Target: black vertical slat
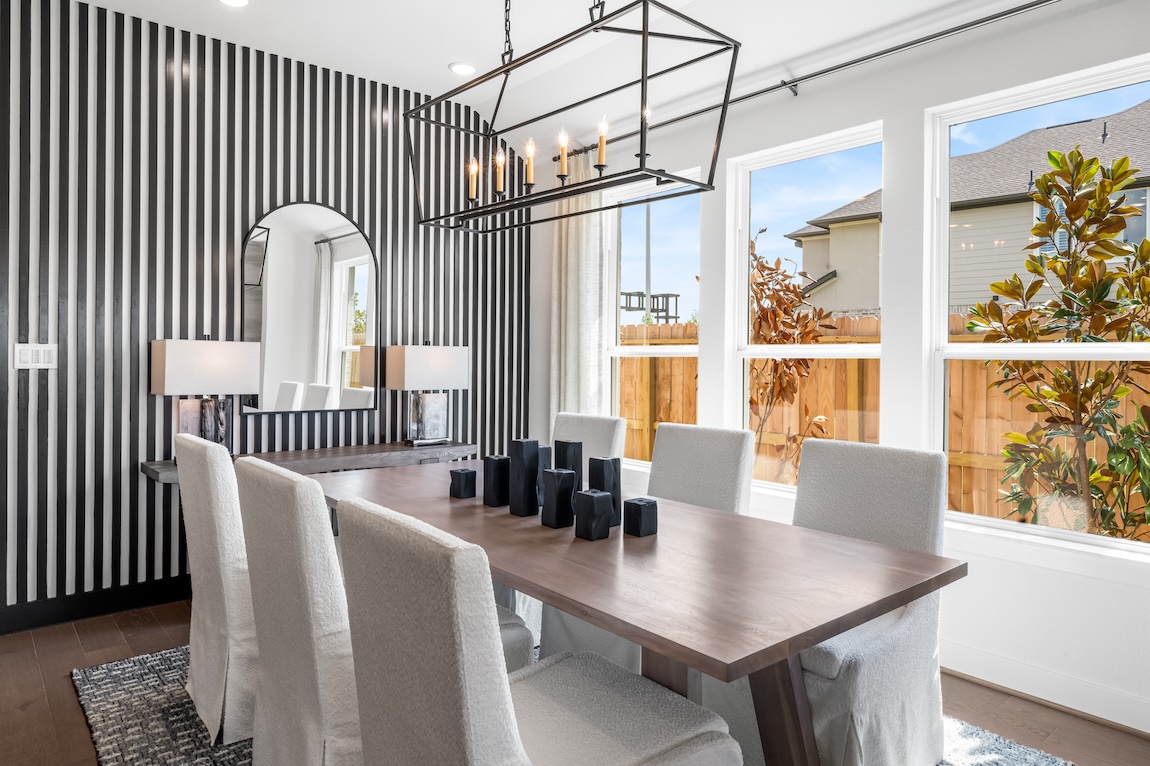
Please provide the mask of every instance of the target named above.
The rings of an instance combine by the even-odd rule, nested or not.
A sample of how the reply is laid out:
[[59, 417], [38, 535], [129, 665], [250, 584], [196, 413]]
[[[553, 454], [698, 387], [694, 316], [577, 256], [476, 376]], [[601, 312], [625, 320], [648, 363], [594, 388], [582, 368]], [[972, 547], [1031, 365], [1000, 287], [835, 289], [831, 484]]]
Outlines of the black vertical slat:
[[[15, 7], [13, 3], [0, 4], [0, 16], [5, 22], [0, 33], [0, 82], [11, 83], [13, 51], [11, 38], [12, 23]], [[3, 178], [11, 179], [11, 107], [9, 98], [1, 98], [0, 104], [0, 164]], [[8, 524], [0, 524], [0, 604], [7, 604], [8, 578]], [[5, 215], [3, 227], [0, 231], [0, 285], [9, 285], [10, 240], [9, 236], [10, 220]], [[0, 351], [4, 363], [3, 370], [9, 370], [9, 310], [5, 293], [5, 310], [0, 311], [0, 338], [4, 339], [3, 347]], [[8, 407], [0, 407], [0, 439], [7, 450], [14, 446], [8, 441]], [[9, 183], [0, 184], [0, 210], [10, 210], [11, 192]], [[11, 393], [9, 389], [8, 376], [0, 373], [0, 400], [7, 402]], [[8, 503], [8, 470], [0, 472], [0, 496]]]
[[[235, 115], [236, 45], [229, 43], [227, 47], [226, 109], [227, 115], [226, 132], [219, 128], [216, 129], [227, 149], [226, 159], [227, 165], [226, 182], [226, 226], [224, 230], [225, 264], [224, 299], [221, 303], [224, 312], [223, 325], [224, 339], [234, 340], [239, 309], [237, 305], [236, 266], [237, 262], [236, 243], [236, 142], [234, 136]], [[217, 118], [217, 126], [223, 123]]]
[[[17, 604], [30, 600], [28, 590], [30, 546], [29, 531], [29, 488], [28, 484], [29, 442], [29, 378], [32, 372], [17, 372], [17, 423], [16, 464], [17, 532], [16, 561]], [[19, 126], [20, 189], [31, 189], [30, 147], [31, 125], [31, 24], [27, 21], [31, 10], [31, 0], [22, 0], [21, 13], [19, 80]], [[18, 342], [29, 342], [29, 266], [26, 257], [30, 247], [30, 201], [27, 193], [21, 195], [17, 222], [19, 251], [16, 266], [17, 301], [16, 310], [17, 336]]]
[[290, 181], [294, 162], [292, 155], [294, 147], [292, 134], [293, 124], [292, 116], [293, 78], [293, 69], [292, 62], [288, 59], [283, 59], [282, 66], [283, 73], [282, 106], [283, 140], [280, 147], [281, 155], [280, 161], [282, 174], [279, 195], [280, 202], [285, 204], [293, 201]]
[[[70, 157], [70, 76], [71, 52], [70, 39], [72, 4], [59, 1], [59, 57], [56, 63], [59, 73], [59, 89], [56, 96], [61, 106], [59, 110], [59, 159], [57, 199], [57, 250], [60, 254], [58, 271], [57, 304], [58, 349], [56, 379], [57, 410], [56, 435], [56, 545], [55, 560], [57, 597], [67, 594], [68, 544], [67, 510], [69, 498], [73, 497], [72, 478], [67, 469], [67, 456], [72, 445], [68, 436], [70, 417], [68, 405], [69, 351], [72, 342], [68, 318], [68, 310], [72, 297], [69, 292], [67, 245], [69, 241], [69, 223], [71, 211], [69, 184], [72, 163]], [[8, 145], [6, 137], [0, 153], [6, 154]], [[6, 438], [6, 429], [0, 425], [0, 438]], [[0, 73], [0, 81], [8, 82], [7, 73]], [[0, 115], [0, 119], [7, 127], [7, 115]], [[6, 276], [0, 279], [0, 284], [7, 284]], [[4, 574], [0, 572], [0, 593]], [[0, 260], [8, 260], [6, 255], [0, 255]], [[0, 483], [0, 497], [5, 494]], [[7, 183], [2, 193], [7, 196]], [[7, 337], [1, 328], [0, 337]], [[6, 396], [0, 394], [0, 400], [6, 400]], [[4, 233], [3, 238], [6, 247], [7, 237]], [[1, 209], [7, 209], [5, 202]]]
[[[191, 161], [192, 95], [190, 80], [192, 68], [191, 33], [183, 30], [180, 34], [180, 65], [178, 77], [181, 112], [181, 129], [179, 145], [180, 159], [180, 184], [179, 237], [177, 245], [181, 267], [180, 300], [180, 338], [199, 338], [196, 325], [192, 324], [192, 312], [196, 314], [198, 323], [203, 304], [203, 287], [196, 261], [197, 256], [190, 251], [191, 214], [192, 192], [198, 186], [193, 182]], [[186, 572], [186, 541], [183, 524], [182, 509], [177, 500], [175, 525], [176, 547], [171, 553], [176, 573]], [[193, 278], [196, 283], [195, 293], [189, 288]], [[165, 568], [164, 576], [171, 576], [172, 568]], [[165, 544], [170, 545], [170, 538], [166, 538]]]
[[[268, 93], [265, 107], [267, 112], [268, 128], [267, 150], [268, 178], [267, 189], [268, 201], [264, 211], [273, 209], [279, 205], [278, 195], [279, 181], [277, 156], [279, 148], [277, 135], [278, 129], [277, 111], [279, 106], [279, 86], [278, 82], [279, 64], [279, 57], [273, 54], [268, 57]], [[260, 104], [265, 104], [262, 98]]]
[[[129, 334], [130, 350], [130, 380], [133, 387], [140, 378], [141, 364], [146, 362], [146, 356], [141, 357], [141, 328], [141, 314], [144, 306], [140, 300], [140, 265], [146, 257], [141, 253], [142, 217], [140, 208], [142, 199], [141, 140], [144, 129], [142, 109], [142, 21], [137, 18], [131, 18], [132, 38], [131, 62], [132, 126], [130, 188], [130, 243], [122, 258], [130, 258]], [[130, 483], [129, 506], [129, 538], [128, 542], [129, 582], [139, 582], [145, 579], [139, 577], [140, 555], [140, 495], [141, 477], [137, 475]], [[140, 462], [140, 444], [137, 436], [140, 413], [140, 395], [129, 396], [129, 426], [132, 437], [129, 441], [129, 471]]]
[[122, 528], [124, 506], [122, 451], [125, 435], [121, 406], [124, 392], [123, 368], [124, 364], [124, 262], [128, 252], [125, 246], [124, 223], [124, 203], [125, 127], [123, 114], [125, 99], [124, 40], [124, 15], [116, 12], [113, 16], [113, 75], [111, 81], [113, 115], [113, 154], [112, 161], [113, 183], [112, 252], [108, 255], [112, 265], [112, 366], [111, 391], [113, 399], [112, 411], [104, 414], [111, 436], [111, 452], [110, 469], [112, 485], [111, 500], [111, 572], [110, 585], [114, 587], [127, 582], [121, 579], [123, 547], [127, 541], [123, 539]]
[[[255, 62], [254, 155], [255, 165], [253, 182], [254, 186], [255, 215], [257, 220], [269, 210], [265, 195], [264, 173], [265, 151], [265, 117], [264, 113], [265, 95], [265, 57], [263, 51], [254, 51]], [[253, 222], [245, 218], [242, 234], [246, 234]], [[244, 211], [247, 216], [250, 209], [245, 204]]]
[[[176, 299], [174, 284], [174, 274], [179, 266], [174, 231], [176, 212], [174, 208], [176, 160], [177, 155], [174, 137], [175, 91], [174, 79], [177, 62], [175, 58], [175, 29], [165, 27], [165, 63], [164, 94], [166, 114], [163, 149], [164, 155], [164, 234], [161, 255], [166, 263], [163, 297], [164, 301], [164, 327], [165, 337], [188, 337], [175, 334], [186, 330], [186, 320], [182, 328], [176, 326], [174, 307]], [[161, 579], [170, 574], [173, 553], [170, 543], [172, 535], [172, 490], [170, 485], [163, 485], [162, 490], [162, 536], [159, 554]], [[170, 411], [165, 413], [163, 441], [165, 449], [172, 449], [174, 428], [173, 418]]]
[[[159, 146], [159, 25], [148, 23], [149, 46], [147, 83], [148, 101], [148, 155], [146, 165], [148, 182], [146, 231], [148, 266], [147, 315], [147, 340], [156, 339], [158, 328], [157, 317], [158, 285], [157, 270], [163, 259], [160, 249], [158, 196]], [[156, 555], [155, 543], [159, 510], [157, 503], [158, 488], [153, 484], [148, 484], [146, 496], [144, 563], [144, 582], [154, 578]], [[155, 440], [164, 408], [170, 413], [171, 402], [167, 397], [160, 397], [148, 403], [146, 431], [149, 440]], [[171, 444], [164, 442], [152, 453], [154, 457], [166, 456]]]
[[318, 106], [317, 102], [319, 93], [317, 79], [318, 75], [317, 68], [313, 64], [309, 69], [309, 82], [308, 86], [309, 98], [308, 112], [309, 126], [308, 140], [310, 145], [308, 160], [309, 175], [308, 182], [308, 200], [315, 201], [319, 200], [317, 193], [319, 186], [318, 175], [318, 144], [316, 135], [318, 116]]
[[[30, 338], [33, 342], [50, 343], [48, 322], [51, 305], [49, 300], [50, 230], [49, 222], [51, 169], [51, 143], [49, 139], [51, 120], [51, 79], [52, 67], [51, 44], [51, 3], [41, 3], [39, 79], [40, 107], [39, 200], [38, 293], [37, 299], [38, 337]], [[48, 596], [48, 488], [48, 429], [49, 423], [48, 410], [49, 372], [35, 372], [39, 412], [36, 431], [37, 472], [36, 480], [37, 516], [36, 599], [42, 599]]]
[[[195, 337], [208, 336], [215, 340], [221, 339], [212, 331], [213, 319], [218, 313], [213, 310], [216, 295], [212, 292], [213, 304], [209, 304], [205, 299], [211, 280], [210, 272], [219, 272], [215, 267], [214, 250], [209, 250], [206, 244], [206, 207], [210, 199], [205, 185], [207, 180], [206, 151], [207, 127], [206, 121], [207, 103], [207, 51], [206, 38], [198, 34], [195, 39], [196, 61], [195, 120], [196, 128], [194, 185], [185, 179], [188, 188], [196, 188], [195, 246], [194, 250], [196, 281], [196, 317]], [[218, 182], [213, 175], [213, 184]]]
[[106, 420], [110, 415], [105, 408], [106, 342], [105, 338], [107, 303], [106, 285], [107, 251], [106, 243], [107, 221], [107, 201], [105, 193], [107, 174], [107, 104], [103, 95], [107, 80], [107, 10], [96, 7], [96, 38], [95, 61], [96, 68], [95, 161], [94, 195], [93, 202], [95, 218], [94, 263], [94, 303], [89, 309], [94, 328], [93, 371], [94, 410], [93, 429], [93, 554], [92, 558], [93, 590], [104, 589], [104, 574], [105, 512], [104, 489], [108, 478], [104, 441]]
[[323, 125], [323, 136], [320, 145], [321, 149], [320, 166], [321, 180], [320, 184], [321, 194], [319, 200], [328, 205], [332, 205], [332, 197], [330, 191], [330, 156], [329, 151], [332, 139], [332, 126], [329, 117], [331, 113], [331, 82], [330, 69], [321, 69], [322, 84], [321, 111], [321, 121]]
[[343, 102], [343, 76], [337, 72], [332, 79], [334, 79], [332, 135], [333, 134], [331, 162], [333, 172], [331, 205], [337, 210], [343, 211], [347, 208], [343, 196], [342, 173], [344, 164], [342, 158], [341, 153], [344, 142], [343, 130], [346, 124]]
[[85, 575], [88, 570], [85, 542], [87, 533], [87, 464], [86, 457], [87, 435], [87, 395], [88, 355], [87, 336], [88, 308], [86, 302], [87, 289], [88, 219], [88, 147], [89, 115], [88, 111], [89, 5], [77, 5], [77, 30], [78, 41], [77, 60], [77, 158], [75, 166], [77, 179], [76, 226], [76, 372], [76, 410], [74, 414], [76, 463], [75, 487], [83, 489], [76, 499], [74, 556], [75, 590], [78, 594], [85, 590]]
[[221, 316], [224, 312], [224, 307], [230, 303], [230, 296], [221, 294], [221, 277], [218, 254], [221, 233], [220, 224], [220, 191], [224, 184], [224, 180], [221, 175], [221, 153], [220, 149], [221, 137], [221, 44], [219, 40], [211, 40], [210, 49], [212, 72], [210, 92], [212, 121], [210, 126], [211, 138], [211, 150], [210, 165], [213, 182], [211, 188], [205, 192], [205, 200], [210, 207], [210, 214], [208, 240], [211, 285], [213, 299], [212, 304], [210, 332], [213, 338], [225, 338], [221, 325]]

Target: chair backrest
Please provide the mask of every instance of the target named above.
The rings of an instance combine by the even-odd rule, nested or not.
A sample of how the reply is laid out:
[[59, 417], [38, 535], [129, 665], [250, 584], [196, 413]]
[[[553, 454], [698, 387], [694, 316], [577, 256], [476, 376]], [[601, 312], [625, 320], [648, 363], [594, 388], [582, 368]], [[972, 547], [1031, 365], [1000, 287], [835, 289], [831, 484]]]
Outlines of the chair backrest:
[[587, 415], [573, 413], [561, 412], [556, 414], [552, 432], [552, 441], [577, 441], [582, 443], [583, 477], [589, 476], [589, 459], [593, 457], [622, 457], [625, 449], [626, 423], [625, 418]]
[[373, 406], [374, 389], [370, 388], [354, 388], [346, 387], [341, 390], [340, 409], [358, 409], [369, 408]]
[[303, 383], [294, 381], [282, 381], [280, 385], [274, 405], [270, 409], [273, 411], [284, 411], [299, 410], [301, 406], [303, 391]]
[[319, 410], [328, 408], [331, 386], [324, 384], [309, 384], [303, 398], [301, 408], [304, 410]]
[[662, 422], [658, 427], [652, 457], [648, 491], [650, 495], [734, 513], [746, 513], [749, 506], [754, 457], [753, 434], [747, 430], [721, 429]]
[[175, 449], [188, 551], [188, 563], [196, 599], [196, 609], [226, 632], [230, 617], [250, 619], [252, 597], [236, 476], [231, 455], [225, 447], [190, 434], [178, 434], [175, 438]]
[[248, 556], [258, 648], [261, 658], [260, 703], [309, 711], [309, 721], [328, 721], [332, 711], [345, 709], [349, 701], [332, 699], [335, 690], [354, 701], [354, 673], [351, 666], [346, 599], [323, 491], [317, 482], [261, 460], [245, 456], [235, 462]]
[[946, 493], [947, 463], [942, 452], [913, 450], [835, 440], [809, 439], [804, 442], [799, 472], [794, 521], [795, 525], [926, 553], [941, 554]]
[[487, 556], [482, 549], [410, 517], [361, 500], [345, 500], [338, 505], [352, 642], [356, 659], [355, 666], [365, 763], [430, 764], [529, 764], [519, 737], [504, 662]]

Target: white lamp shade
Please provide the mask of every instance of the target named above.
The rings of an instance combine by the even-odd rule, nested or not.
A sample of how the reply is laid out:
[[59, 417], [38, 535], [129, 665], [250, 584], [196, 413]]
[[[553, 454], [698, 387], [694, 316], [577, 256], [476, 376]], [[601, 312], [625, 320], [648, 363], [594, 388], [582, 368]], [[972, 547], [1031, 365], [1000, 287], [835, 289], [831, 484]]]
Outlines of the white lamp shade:
[[468, 347], [464, 346], [390, 346], [386, 348], [385, 364], [385, 388], [396, 390], [434, 391], [439, 390], [468, 389], [470, 382], [470, 356]]
[[173, 396], [188, 395], [199, 396], [212, 394], [225, 395], [258, 393], [260, 386], [260, 344], [256, 342], [185, 340], [151, 340], [151, 394]]

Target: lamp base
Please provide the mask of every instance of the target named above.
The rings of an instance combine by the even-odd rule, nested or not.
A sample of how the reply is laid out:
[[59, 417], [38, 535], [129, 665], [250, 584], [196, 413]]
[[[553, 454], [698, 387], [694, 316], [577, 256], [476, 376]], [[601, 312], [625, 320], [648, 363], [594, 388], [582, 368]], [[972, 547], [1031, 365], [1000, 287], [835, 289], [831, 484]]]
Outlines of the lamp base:
[[230, 446], [231, 399], [227, 398], [205, 398], [201, 399], [177, 399], [177, 433], [190, 433], [213, 442]]
[[448, 395], [444, 393], [413, 392], [409, 400], [408, 434], [405, 442], [411, 446], [420, 446], [428, 444], [439, 444], [448, 442]]
[[419, 447], [446, 444], [450, 441], [446, 438], [438, 438], [436, 439], [408, 439], [404, 440], [404, 445], [412, 447]]

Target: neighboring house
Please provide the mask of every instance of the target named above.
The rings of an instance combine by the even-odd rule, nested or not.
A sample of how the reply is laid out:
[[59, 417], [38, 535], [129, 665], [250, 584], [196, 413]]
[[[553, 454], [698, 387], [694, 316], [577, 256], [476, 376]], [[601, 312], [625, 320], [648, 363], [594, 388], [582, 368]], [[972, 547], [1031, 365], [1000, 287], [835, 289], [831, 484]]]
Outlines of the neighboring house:
[[[950, 231], [950, 303], [954, 311], [965, 311], [971, 304], [990, 299], [989, 283], [1024, 271], [1025, 247], [1033, 241], [1030, 230], [1041, 211], [1029, 197], [1032, 180], [1048, 170], [1047, 151], [1067, 151], [1078, 145], [1086, 156], [1097, 156], [1107, 163], [1117, 157], [1130, 156], [1133, 167], [1142, 168], [1133, 187], [1126, 190], [1129, 203], [1146, 209], [1147, 188], [1150, 184], [1150, 100], [1118, 113], [1095, 119], [1033, 130], [991, 149], [950, 159], [951, 206]], [[879, 305], [879, 277], [882, 194], [881, 189], [808, 222], [808, 226], [786, 235], [803, 250], [803, 269], [819, 282], [811, 286], [810, 299], [816, 306], [844, 314], [875, 314]], [[1126, 241], [1141, 241], [1146, 235], [1146, 217], [1129, 219]]]

